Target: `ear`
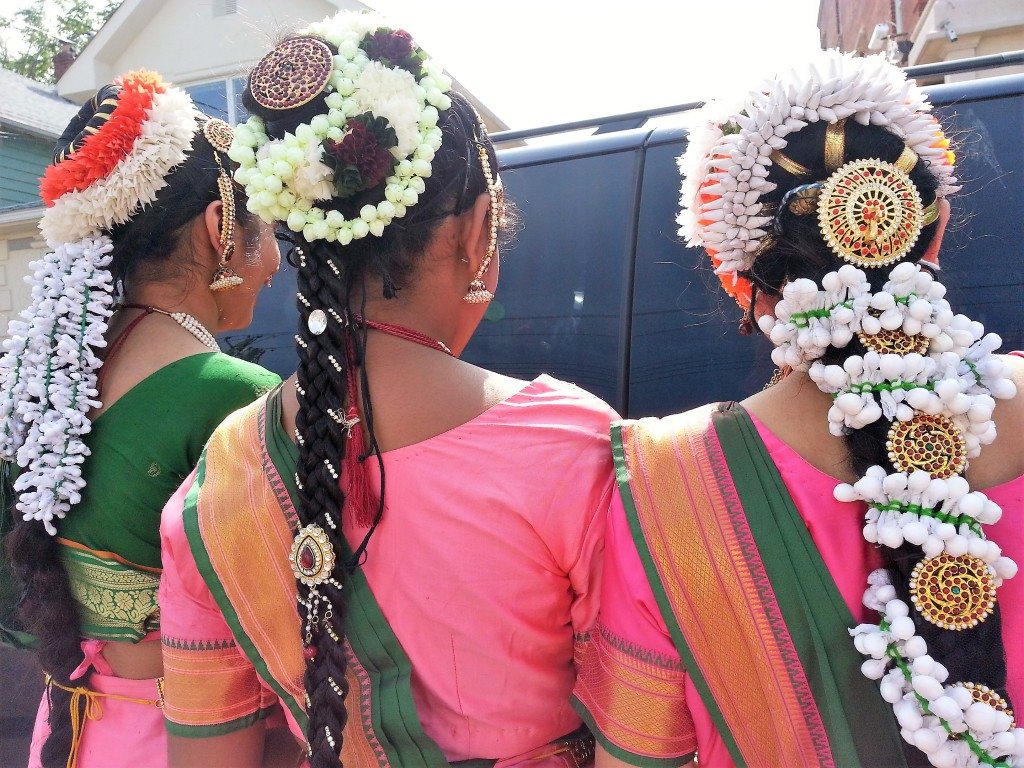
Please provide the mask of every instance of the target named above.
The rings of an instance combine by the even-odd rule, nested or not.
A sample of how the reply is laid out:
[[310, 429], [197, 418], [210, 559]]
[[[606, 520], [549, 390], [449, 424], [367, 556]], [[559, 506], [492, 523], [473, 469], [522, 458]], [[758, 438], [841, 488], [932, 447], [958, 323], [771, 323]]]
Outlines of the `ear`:
[[458, 217], [459, 225], [458, 235], [459, 249], [458, 256], [468, 262], [470, 273], [475, 275], [479, 269], [486, 254], [489, 241], [490, 231], [488, 217], [490, 206], [490, 194], [485, 192], [480, 194], [471, 208]]
[[204, 212], [203, 219], [202, 238], [208, 242], [218, 260], [221, 258], [220, 231], [223, 213], [223, 204], [221, 200], [216, 200], [208, 204]]
[[938, 256], [942, 243], [945, 231], [951, 215], [951, 208], [947, 199], [943, 198], [938, 201], [938, 210], [939, 216], [935, 234], [928, 248], [922, 257], [921, 261], [932, 265], [938, 267], [940, 266]]

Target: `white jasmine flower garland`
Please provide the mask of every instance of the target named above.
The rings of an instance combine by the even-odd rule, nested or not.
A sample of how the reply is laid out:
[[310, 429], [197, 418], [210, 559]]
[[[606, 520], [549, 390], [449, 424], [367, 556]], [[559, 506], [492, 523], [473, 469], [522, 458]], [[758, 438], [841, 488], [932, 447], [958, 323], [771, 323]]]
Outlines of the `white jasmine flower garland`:
[[[240, 165], [234, 178], [245, 187], [249, 209], [267, 222], [280, 221], [309, 241], [320, 239], [345, 244], [372, 234], [378, 237], [392, 220], [402, 217], [424, 191], [424, 180], [431, 175], [431, 162], [443, 139], [437, 124], [440, 111], [450, 108], [451, 79], [430, 59], [422, 62], [418, 76], [400, 67], [373, 60], [359, 47], [368, 34], [391, 30], [380, 17], [366, 13], [342, 12], [304, 29], [300, 34], [318, 37], [336, 48], [333, 73], [326, 89], [326, 114], [317, 115], [280, 139], [269, 139], [263, 120], [255, 115], [237, 129], [229, 156]], [[385, 119], [397, 138], [397, 145], [389, 150], [398, 162], [385, 180], [384, 199], [374, 205], [364, 205], [357, 216], [350, 219], [335, 210], [326, 210], [316, 204], [334, 196], [333, 173], [324, 160], [325, 142], [341, 142], [352, 129], [350, 120], [366, 114]]]
[[0, 432], [3, 436], [3, 458], [24, 468], [13, 486], [20, 495], [16, 506], [25, 520], [40, 520], [51, 535], [57, 534], [53, 518], [62, 518], [79, 499], [85, 482], [81, 475], [81, 464], [89, 452], [82, 439], [92, 427], [86, 414], [98, 405], [97, 372], [101, 364], [93, 349], [103, 347], [107, 321], [113, 311], [112, 278], [108, 269], [112, 244], [105, 235], [62, 245], [39, 266], [31, 310], [23, 314], [32, 322], [18, 321], [13, 330], [23, 332], [11, 339], [0, 367], [4, 377], [4, 395], [0, 403]]
[[[830, 431], [837, 436], [880, 420], [908, 421], [921, 414], [948, 416], [964, 438], [969, 459], [996, 437], [992, 415], [996, 398], [1011, 398], [1017, 392], [1004, 363], [993, 355], [1001, 340], [964, 315], [954, 315], [944, 297], [946, 289], [917, 264], [903, 263], [892, 269], [882, 291], [872, 292], [862, 271], [847, 265], [823, 278], [821, 289], [811, 280], [796, 280], [786, 286], [774, 317], [762, 316], [758, 325], [775, 344], [774, 361], [805, 369], [820, 390], [836, 395], [829, 416]], [[1013, 728], [1011, 718], [990, 704], [975, 700], [967, 683], [947, 684], [948, 671], [929, 656], [925, 639], [917, 634], [908, 606], [897, 597], [884, 569], [871, 574], [864, 604], [882, 614], [880, 624], [862, 624], [850, 631], [857, 650], [869, 657], [861, 667], [867, 677], [880, 681], [881, 696], [893, 706], [904, 740], [922, 750], [936, 767], [1024, 765], [1024, 730]], [[972, 556], [984, 562], [996, 587], [1017, 574], [1017, 566], [983, 530], [1000, 519], [1002, 510], [958, 474], [943, 480], [922, 471], [888, 473], [883, 467], [873, 466], [854, 484], [839, 484], [833, 493], [840, 502], [867, 502], [863, 535], [867, 542], [894, 549], [907, 543], [921, 548], [925, 558]], [[873, 351], [847, 357], [841, 365], [824, 365], [819, 359], [829, 346], [845, 347], [857, 332], [873, 335], [886, 329], [928, 339], [928, 353], [889, 354]]]

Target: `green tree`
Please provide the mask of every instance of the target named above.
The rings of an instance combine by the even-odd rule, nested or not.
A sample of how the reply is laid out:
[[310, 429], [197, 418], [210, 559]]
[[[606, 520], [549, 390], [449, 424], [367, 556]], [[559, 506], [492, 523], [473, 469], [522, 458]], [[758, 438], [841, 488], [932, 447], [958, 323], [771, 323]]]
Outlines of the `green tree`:
[[120, 5], [121, 0], [108, 0], [106, 5], [96, 9], [89, 0], [34, 0], [31, 4], [9, 16], [0, 18], [0, 30], [8, 41], [12, 36], [22, 41], [18, 54], [11, 53], [8, 42], [0, 42], [0, 66], [38, 81], [49, 83], [55, 83], [53, 61], [63, 42], [70, 43], [75, 53], [79, 53], [97, 31]]

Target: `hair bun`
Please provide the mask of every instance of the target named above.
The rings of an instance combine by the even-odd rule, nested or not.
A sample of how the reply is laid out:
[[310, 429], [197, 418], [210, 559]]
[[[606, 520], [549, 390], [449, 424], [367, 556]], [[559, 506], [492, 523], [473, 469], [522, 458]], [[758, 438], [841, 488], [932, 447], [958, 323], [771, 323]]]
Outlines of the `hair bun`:
[[97, 133], [113, 113], [118, 103], [122, 88], [115, 84], [106, 84], [95, 95], [84, 104], [62, 133], [54, 147], [53, 158], [54, 164], [58, 164], [81, 148], [87, 138]]

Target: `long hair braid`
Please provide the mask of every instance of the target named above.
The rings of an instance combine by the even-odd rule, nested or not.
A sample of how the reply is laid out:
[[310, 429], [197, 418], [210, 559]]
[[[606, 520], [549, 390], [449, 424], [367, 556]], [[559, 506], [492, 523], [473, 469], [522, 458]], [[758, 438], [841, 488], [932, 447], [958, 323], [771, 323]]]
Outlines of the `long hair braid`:
[[[299, 457], [296, 472], [299, 500], [297, 511], [301, 526], [318, 525], [328, 537], [335, 553], [346, 550], [338, 513], [345, 499], [339, 480], [349, 436], [338, 420], [346, 414], [346, 385], [351, 346], [347, 306], [353, 272], [336, 264], [334, 255], [320, 240], [310, 244], [303, 241], [295, 248], [298, 256], [297, 303], [299, 313], [297, 391], [299, 407], [296, 422]], [[298, 608], [303, 627], [306, 663], [304, 680], [308, 721], [306, 737], [311, 768], [337, 765], [346, 721], [345, 697], [348, 691], [345, 650], [343, 645], [345, 609], [343, 586], [346, 568], [340, 563], [329, 580], [312, 588], [299, 584]], [[326, 316], [326, 328], [318, 335], [310, 330], [310, 315], [317, 310]]]
[[[913, 606], [910, 611], [918, 634], [925, 639], [930, 656], [947, 668], [950, 680], [969, 681], [988, 686], [1009, 702], [1006, 690], [1007, 669], [998, 600], [992, 614], [974, 627], [957, 631], [944, 629], [924, 619]], [[777, 215], [785, 231], [776, 245], [757, 258], [745, 274], [757, 289], [778, 297], [787, 282], [806, 277], [820, 284], [824, 276], [846, 263], [824, 242], [815, 215], [795, 215], [784, 207]], [[796, 177], [777, 165], [771, 168], [769, 179], [779, 187], [764, 199], [777, 204], [787, 191], [810, 180], [824, 180], [830, 174], [824, 163], [825, 124], [812, 124], [791, 137], [785, 154], [811, 171], [809, 176]], [[865, 427], [851, 430], [842, 438], [848, 451], [849, 467], [859, 477], [863, 477], [869, 467], [878, 465], [890, 473], [898, 471], [890, 461], [886, 446], [890, 421], [883, 418]], [[845, 125], [846, 161], [870, 157], [894, 163], [905, 147], [902, 139], [877, 126], [864, 126], [851, 120]], [[896, 549], [880, 546], [883, 563], [899, 599], [911, 607], [909, 579], [913, 568], [925, 557], [921, 547], [906, 542]], [[909, 175], [926, 206], [936, 198], [937, 179], [922, 158]], [[821, 361], [828, 365], [841, 365], [851, 356], [862, 356], [868, 351], [856, 335], [845, 348], [828, 347]], [[902, 261], [919, 262], [938, 231], [938, 222], [925, 226], [918, 239]], [[865, 269], [872, 292], [881, 291], [894, 264], [882, 269]]]

